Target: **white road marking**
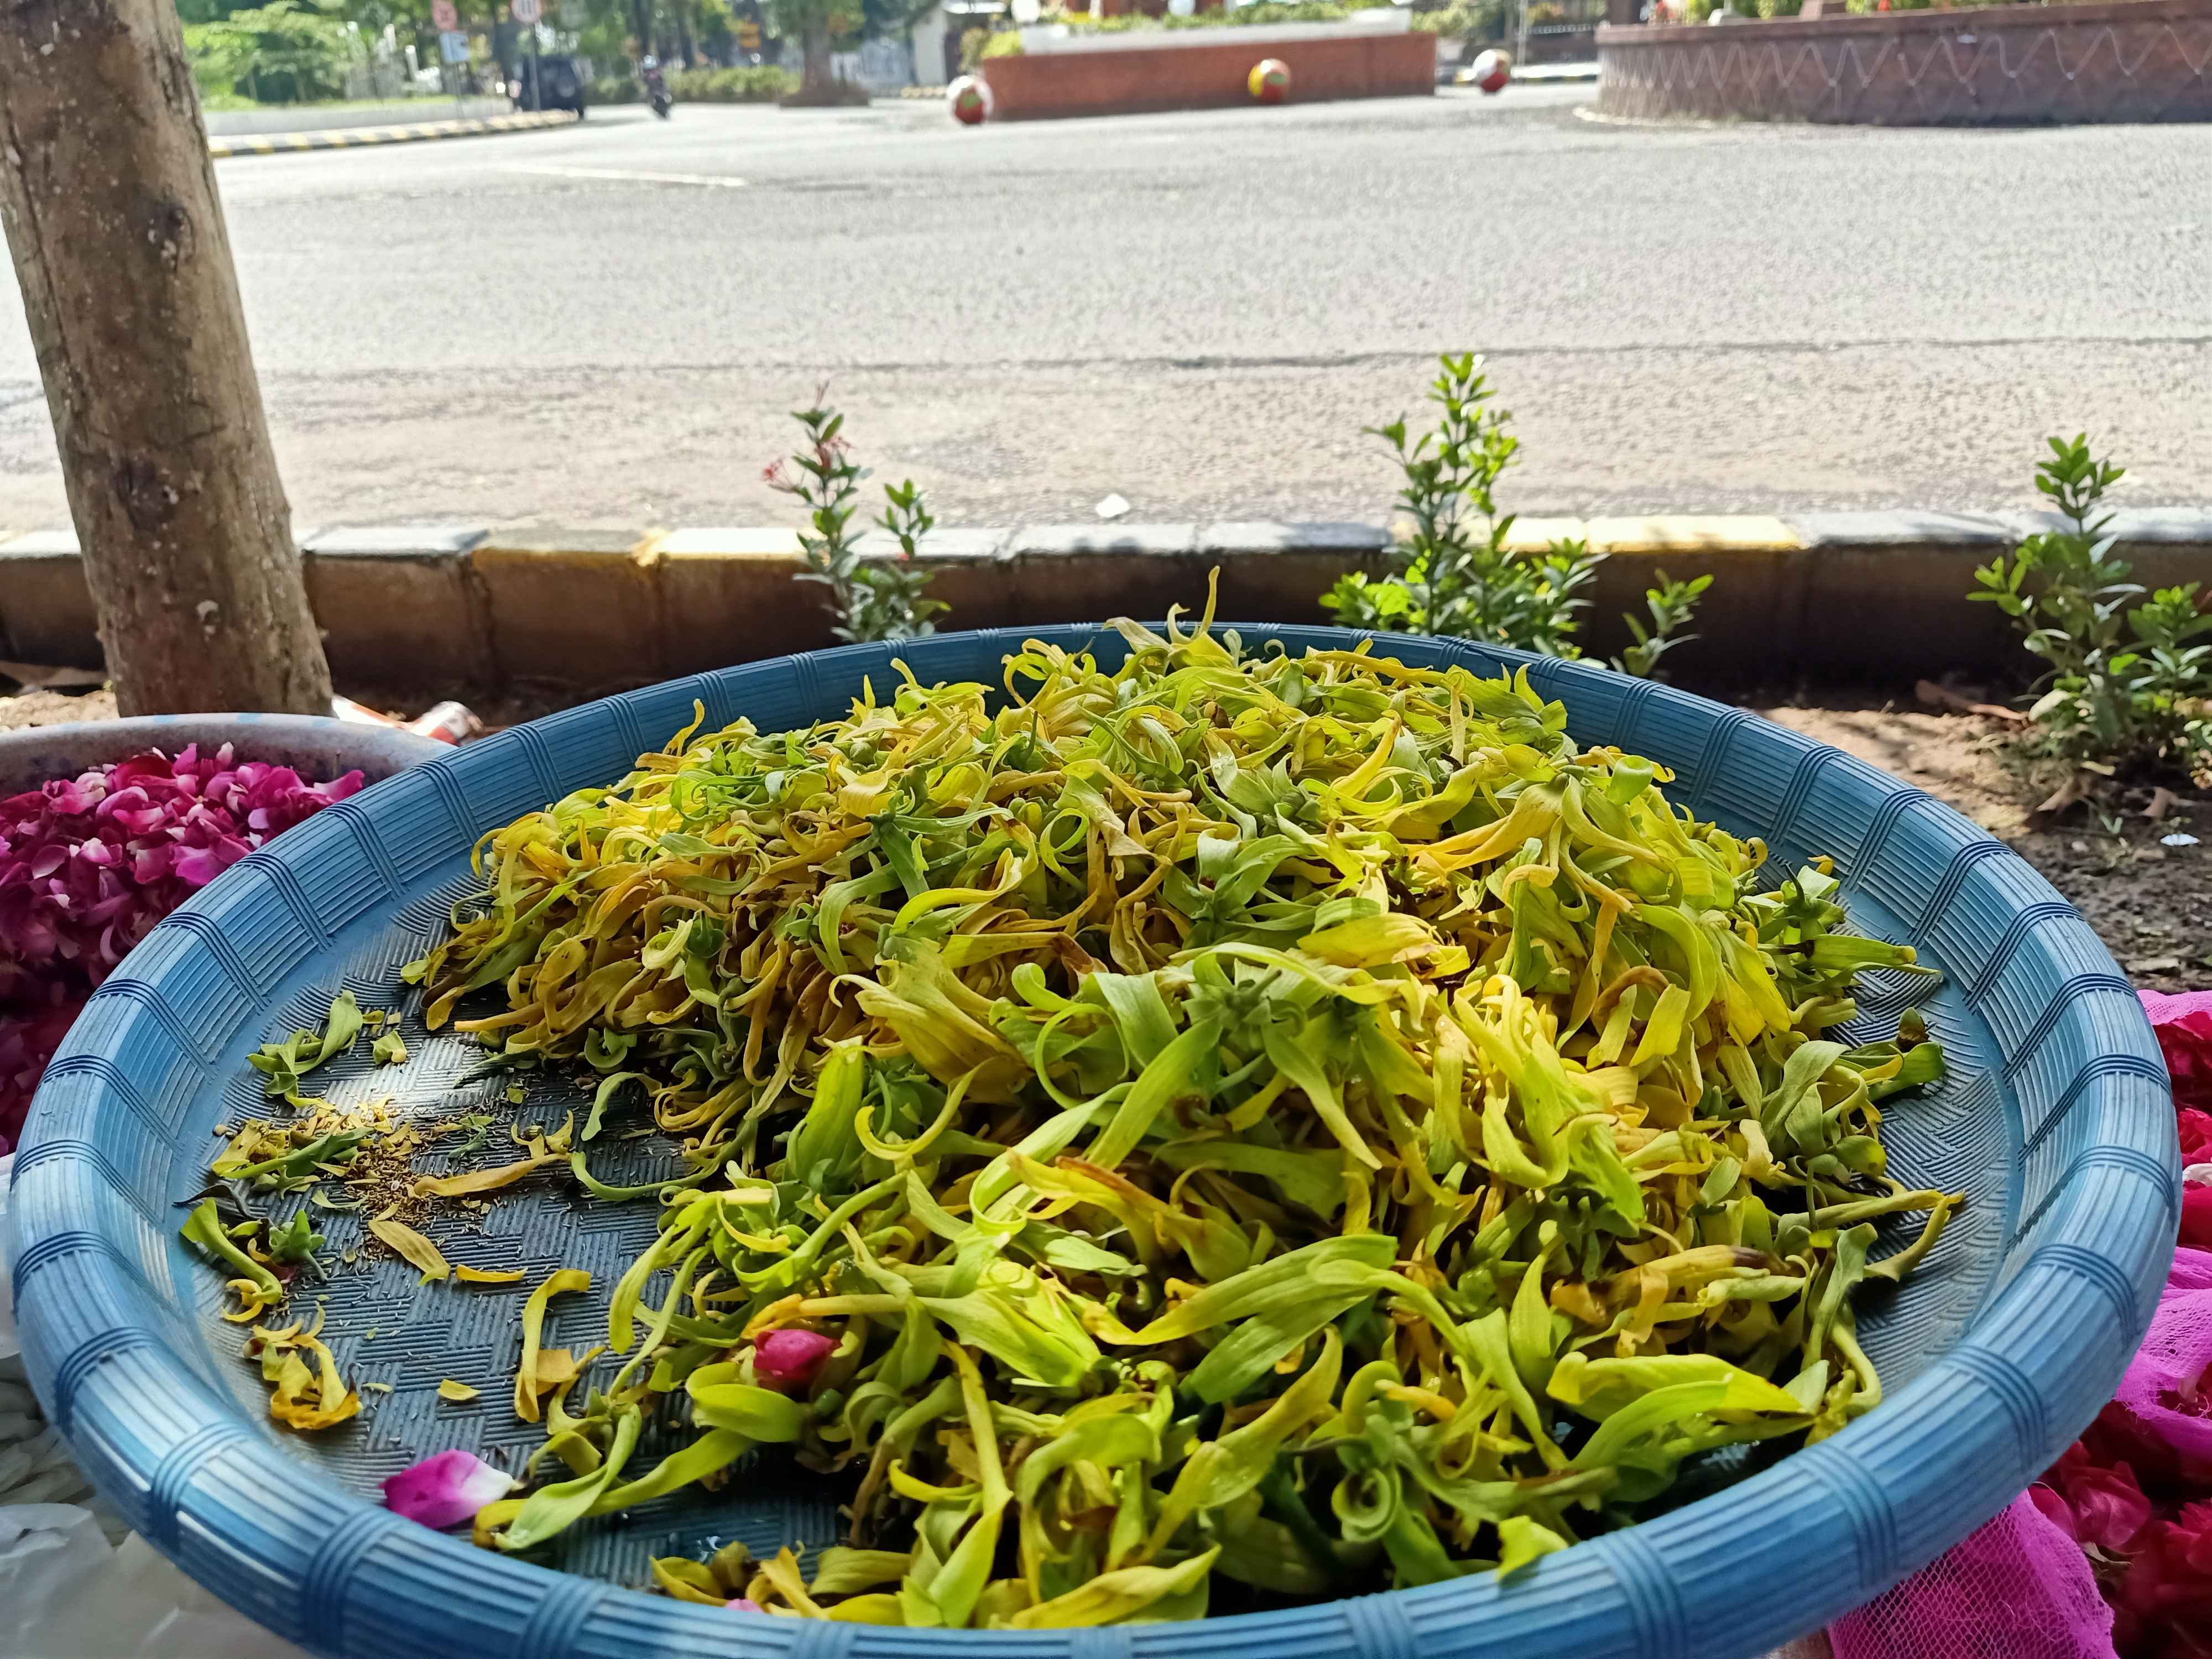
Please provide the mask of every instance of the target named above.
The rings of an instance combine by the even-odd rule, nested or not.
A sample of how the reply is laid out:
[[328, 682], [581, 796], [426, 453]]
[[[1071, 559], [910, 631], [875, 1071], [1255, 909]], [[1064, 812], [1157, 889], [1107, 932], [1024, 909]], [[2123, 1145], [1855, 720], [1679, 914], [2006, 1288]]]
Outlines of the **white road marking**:
[[646, 183], [732, 189], [748, 187], [747, 179], [730, 175], [716, 175], [551, 165], [511, 165], [501, 169], [507, 173], [599, 181]]

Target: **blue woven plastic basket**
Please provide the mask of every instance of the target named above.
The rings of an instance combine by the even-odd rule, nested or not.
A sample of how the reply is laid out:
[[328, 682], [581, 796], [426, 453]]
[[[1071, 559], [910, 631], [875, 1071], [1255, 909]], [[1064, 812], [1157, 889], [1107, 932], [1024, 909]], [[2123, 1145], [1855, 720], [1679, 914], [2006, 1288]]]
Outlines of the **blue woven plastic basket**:
[[[1886, 1127], [1896, 1173], [1971, 1195], [1923, 1269], [1864, 1325], [1890, 1398], [1845, 1433], [1672, 1513], [1549, 1557], [1506, 1586], [1491, 1577], [1261, 1615], [1069, 1632], [939, 1632], [758, 1618], [639, 1594], [645, 1556], [741, 1537], [758, 1549], [834, 1536], [833, 1498], [817, 1481], [676, 1497], [578, 1529], [551, 1571], [404, 1522], [375, 1503], [380, 1477], [454, 1444], [511, 1460], [538, 1442], [503, 1400], [516, 1358], [514, 1295], [415, 1284], [412, 1271], [363, 1255], [333, 1280], [327, 1334], [368, 1404], [361, 1420], [315, 1437], [279, 1431], [220, 1307], [219, 1276], [186, 1255], [174, 1201], [201, 1187], [214, 1127], [258, 1109], [246, 1052], [319, 1012], [342, 982], [369, 1006], [402, 1006], [394, 970], [438, 933], [477, 836], [577, 787], [611, 781], [690, 719], [692, 702], [770, 731], [841, 714], [866, 675], [885, 686], [894, 652], [872, 646], [793, 657], [671, 684], [556, 715], [412, 770], [314, 818], [237, 866], [152, 934], [91, 1002], [40, 1094], [10, 1199], [17, 1310], [34, 1385], [100, 1488], [158, 1547], [232, 1603], [308, 1649], [368, 1659], [765, 1655], [830, 1659], [963, 1654], [1062, 1659], [1197, 1653], [1354, 1659], [1454, 1655], [1654, 1659], [1755, 1655], [1870, 1597], [1993, 1515], [2053, 1457], [2107, 1398], [2154, 1308], [2177, 1231], [2177, 1139], [2164, 1067], [2135, 996], [2088, 928], [2041, 878], [1991, 838], [1917, 790], [1743, 712], [1592, 668], [1427, 639], [1386, 637], [1381, 648], [1417, 663], [1528, 664], [1584, 743], [1618, 743], [1676, 769], [1675, 798], [1735, 831], [1765, 836], [1782, 870], [1818, 852], [1838, 859], [1856, 927], [1918, 946], [1942, 984], [1874, 989], [1865, 1027], [1887, 1029], [1914, 995], [1953, 1062], [1942, 1088], [1899, 1102]], [[651, 1230], [651, 1206], [580, 1206], [550, 1184], [491, 1210], [480, 1234], [441, 1235], [453, 1259], [542, 1273], [565, 1261], [599, 1274], [592, 1305], [558, 1310], [548, 1342], [586, 1345], [612, 1274]], [[325, 1088], [341, 1104], [396, 1092], [416, 1111], [449, 1115], [478, 1097], [452, 1088], [472, 1053], [453, 1039], [419, 1040], [400, 1078], [349, 1055]], [[1000, 678], [1000, 658], [1030, 635], [1012, 630], [934, 637], [899, 651], [922, 681]], [[1245, 641], [1340, 647], [1363, 637], [1337, 629], [1243, 626]], [[1034, 635], [1121, 660], [1117, 635], [1064, 626]], [[559, 1117], [561, 1081], [544, 1079], [524, 1115]], [[486, 1391], [458, 1408], [435, 1396], [446, 1376]], [[662, 1155], [630, 1141], [635, 1169]], [[354, 1236], [329, 1218], [333, 1253]]]

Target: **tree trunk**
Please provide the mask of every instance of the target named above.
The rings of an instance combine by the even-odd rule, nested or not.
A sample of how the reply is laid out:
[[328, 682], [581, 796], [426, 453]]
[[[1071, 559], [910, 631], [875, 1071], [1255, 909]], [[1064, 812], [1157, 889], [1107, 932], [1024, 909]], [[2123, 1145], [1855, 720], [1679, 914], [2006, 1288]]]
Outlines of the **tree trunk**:
[[802, 33], [803, 69], [800, 97], [807, 100], [834, 101], [835, 93], [830, 36], [826, 22], [818, 15], [809, 18]]
[[172, 0], [6, 0], [0, 6], [0, 206], [35, 346], [106, 659], [123, 714], [240, 709], [329, 714], [331, 686], [265, 423], [204, 129]]

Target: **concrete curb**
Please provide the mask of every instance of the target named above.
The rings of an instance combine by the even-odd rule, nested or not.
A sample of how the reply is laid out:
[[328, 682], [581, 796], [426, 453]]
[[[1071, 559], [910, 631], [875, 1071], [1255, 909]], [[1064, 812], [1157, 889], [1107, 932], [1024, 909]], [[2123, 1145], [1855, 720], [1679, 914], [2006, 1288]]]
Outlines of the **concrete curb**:
[[[349, 684], [432, 696], [532, 684], [599, 691], [833, 643], [817, 589], [792, 580], [803, 566], [796, 532], [782, 527], [697, 527], [646, 533], [556, 529], [518, 536], [456, 521], [321, 529], [301, 538], [306, 578], [336, 672]], [[2008, 622], [1993, 606], [1968, 603], [1974, 567], [2052, 519], [2047, 514], [1872, 513], [1520, 520], [1511, 541], [1528, 551], [1571, 538], [1602, 554], [1583, 635], [1592, 654], [1612, 654], [1626, 641], [1620, 620], [1658, 574], [1716, 576], [1698, 621], [1698, 638], [1668, 659], [1692, 683], [1898, 684], [1951, 670], [2006, 677], [2027, 666]], [[1219, 570], [1221, 615], [1290, 623], [1323, 620], [1318, 598], [1346, 571], [1382, 572], [1390, 532], [1381, 523], [1259, 521], [939, 528], [921, 545], [954, 626], [1010, 628], [1198, 607], [1210, 570]], [[51, 530], [0, 544], [0, 659], [44, 665], [97, 668], [102, 656], [74, 532]], [[2143, 584], [2212, 583], [2212, 508], [2167, 507], [2118, 512], [2112, 527]], [[894, 544], [872, 532], [865, 550], [887, 556]]]
[[531, 131], [574, 124], [581, 118], [567, 111], [545, 111], [398, 125], [368, 126], [285, 134], [244, 135], [209, 140], [210, 155], [217, 159], [373, 146]]
[[1511, 82], [1531, 84], [1549, 84], [1597, 82], [1600, 78], [1600, 67], [1595, 62], [1573, 64], [1516, 66], [1510, 72]]

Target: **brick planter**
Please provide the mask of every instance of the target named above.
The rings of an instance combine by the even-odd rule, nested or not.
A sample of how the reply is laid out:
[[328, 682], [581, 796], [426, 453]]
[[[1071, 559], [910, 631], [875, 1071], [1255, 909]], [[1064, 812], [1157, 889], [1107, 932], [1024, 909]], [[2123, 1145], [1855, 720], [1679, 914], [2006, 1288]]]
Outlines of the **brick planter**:
[[1437, 37], [1427, 33], [1381, 33], [1285, 40], [1274, 31], [1251, 30], [1254, 39], [1237, 40], [1241, 29], [1223, 29], [1223, 43], [1030, 54], [988, 59], [979, 69], [994, 99], [994, 120], [1103, 115], [1233, 106], [1250, 103], [1246, 78], [1255, 62], [1271, 56], [1286, 63], [1291, 76], [1291, 100], [1297, 102], [1433, 94]]
[[1899, 125], [1993, 125], [2212, 119], [2212, 0], [2106, 0], [2099, 3], [2030, 5], [1784, 20], [1723, 26], [1606, 27], [1598, 31], [1601, 113], [1630, 118], [1686, 118]]

